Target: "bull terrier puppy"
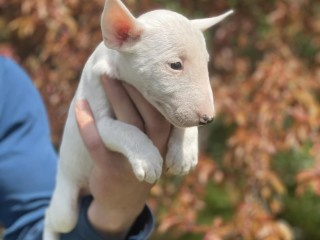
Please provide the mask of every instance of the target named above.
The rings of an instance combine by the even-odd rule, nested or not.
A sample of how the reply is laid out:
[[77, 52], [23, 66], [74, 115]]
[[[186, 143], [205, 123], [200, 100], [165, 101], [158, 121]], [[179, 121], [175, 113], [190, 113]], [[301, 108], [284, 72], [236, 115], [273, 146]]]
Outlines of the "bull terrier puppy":
[[109, 105], [100, 80], [102, 74], [121, 80], [133, 86], [174, 126], [170, 136], [166, 158], [166, 167], [171, 169], [176, 174], [187, 174], [198, 162], [198, 126], [206, 124], [212, 121], [214, 117], [214, 104], [207, 66], [209, 59], [204, 37], [202, 32], [224, 19], [231, 11], [216, 17], [194, 20], [189, 20], [180, 14], [166, 10], [158, 10], [149, 12], [136, 19], [120, 0], [106, 0], [101, 19], [103, 41], [92, 54], [85, 65], [77, 91], [71, 104], [62, 140], [56, 185], [50, 205], [46, 213], [44, 240], [57, 240], [60, 233], [67, 233], [75, 227], [78, 217], [78, 202], [80, 190], [89, 193], [88, 184], [89, 175], [93, 162], [81, 138], [75, 117], [74, 108], [76, 102], [81, 99], [86, 99], [92, 108], [98, 129], [102, 139], [108, 149], [121, 153], [127, 158], [131, 165], [134, 173], [139, 180], [154, 183], [161, 175], [163, 160], [158, 150], [147, 136], [136, 127], [115, 120], [113, 111]]

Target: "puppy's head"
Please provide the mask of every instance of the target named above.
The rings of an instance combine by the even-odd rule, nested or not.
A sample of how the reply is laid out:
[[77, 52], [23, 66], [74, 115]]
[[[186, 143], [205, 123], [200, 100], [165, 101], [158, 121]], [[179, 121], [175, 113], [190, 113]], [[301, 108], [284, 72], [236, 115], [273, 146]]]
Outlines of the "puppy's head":
[[204, 37], [202, 32], [225, 18], [231, 11], [220, 16], [206, 19], [190, 20], [179, 14], [171, 11], [159, 10], [149, 12], [136, 19], [123, 4], [120, 0], [107, 0], [102, 16], [101, 26], [105, 45], [118, 51], [118, 69], [121, 79], [131, 84], [139, 90], [148, 101], [152, 104], [174, 125], [178, 127], [187, 127], [207, 124], [213, 120], [215, 112], [212, 91], [210, 85], [207, 66], [209, 59]]

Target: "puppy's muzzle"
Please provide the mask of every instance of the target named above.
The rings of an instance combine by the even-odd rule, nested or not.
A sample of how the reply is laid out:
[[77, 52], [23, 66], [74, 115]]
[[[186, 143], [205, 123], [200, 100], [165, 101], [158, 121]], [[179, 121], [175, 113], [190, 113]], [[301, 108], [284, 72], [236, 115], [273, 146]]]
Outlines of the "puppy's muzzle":
[[205, 125], [210, 123], [215, 119], [212, 117], [210, 117], [206, 115], [202, 115], [199, 120], [199, 125]]

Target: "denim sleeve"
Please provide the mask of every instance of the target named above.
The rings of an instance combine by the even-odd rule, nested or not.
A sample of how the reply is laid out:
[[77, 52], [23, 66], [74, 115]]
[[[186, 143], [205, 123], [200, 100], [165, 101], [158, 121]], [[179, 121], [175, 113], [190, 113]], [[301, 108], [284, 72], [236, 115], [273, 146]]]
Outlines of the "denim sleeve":
[[26, 230], [29, 226], [43, 218], [44, 211], [50, 199], [54, 184], [57, 157], [50, 140], [50, 134], [46, 112], [40, 96], [27, 75], [19, 66], [12, 61], [0, 56], [0, 221], [6, 230], [4, 238], [7, 240], [17, 240], [19, 235]]
[[[73, 231], [61, 237], [61, 240], [102, 240], [115, 240], [112, 238], [105, 238], [100, 235], [93, 228], [89, 222], [87, 216], [87, 212], [90, 202], [91, 204], [92, 199], [91, 197], [87, 197], [82, 200], [81, 206], [80, 215], [77, 225]], [[149, 239], [154, 227], [154, 219], [150, 209], [146, 206], [136, 220], [134, 224], [128, 234], [126, 240], [145, 240]]]
[[[44, 212], [49, 203], [54, 186], [57, 162], [57, 156], [51, 144], [47, 115], [41, 97], [33, 85], [30, 79], [24, 71], [16, 64], [12, 61], [0, 56], [0, 224], [5, 227], [4, 240], [41, 240], [44, 221]], [[110, 240], [112, 239], [102, 238], [91, 226], [86, 215], [88, 207], [91, 201], [91, 197], [86, 197], [81, 204], [81, 213], [76, 227], [72, 232], [61, 237], [64, 240]], [[127, 239], [132, 240], [142, 240], [147, 239], [152, 231], [154, 224], [154, 220], [149, 209], [146, 207], [136, 221], [129, 234]]]
[[[92, 201], [92, 197], [88, 196], [83, 199], [81, 203], [80, 214], [78, 222], [75, 228], [71, 233], [65, 234], [60, 237], [61, 240], [117, 240], [113, 238], [103, 237], [97, 232], [93, 228], [89, 222], [87, 216], [87, 212], [89, 205]], [[149, 239], [153, 231], [154, 225], [154, 218], [149, 208], [146, 205], [142, 212], [138, 217], [135, 222], [128, 234], [125, 240], [145, 240]], [[44, 224], [44, 220], [40, 219], [39, 221], [32, 224], [24, 229], [16, 239], [17, 240], [41, 240], [41, 236]]]

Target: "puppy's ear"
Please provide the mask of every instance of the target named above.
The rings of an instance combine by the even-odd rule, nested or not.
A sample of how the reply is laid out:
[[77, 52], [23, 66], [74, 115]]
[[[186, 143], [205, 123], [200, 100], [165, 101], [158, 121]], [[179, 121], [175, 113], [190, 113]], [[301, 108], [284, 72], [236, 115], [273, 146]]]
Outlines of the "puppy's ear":
[[192, 24], [196, 27], [202, 31], [204, 31], [211, 27], [220, 22], [225, 18], [234, 12], [235, 11], [231, 10], [221, 15], [215, 17], [202, 19], [191, 20]]
[[101, 19], [101, 24], [103, 39], [106, 46], [115, 50], [124, 51], [131, 46], [135, 44], [138, 40], [143, 31], [143, 27], [130, 12], [120, 0], [106, 0], [104, 8]]

